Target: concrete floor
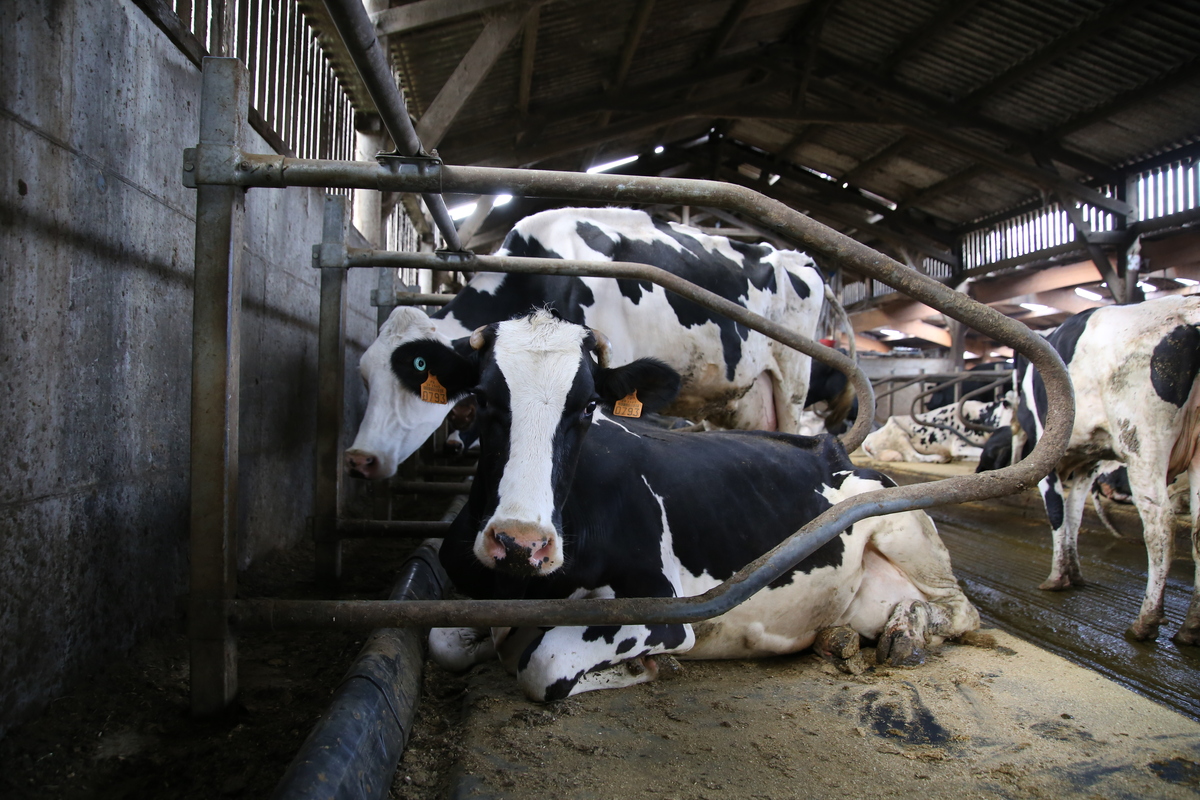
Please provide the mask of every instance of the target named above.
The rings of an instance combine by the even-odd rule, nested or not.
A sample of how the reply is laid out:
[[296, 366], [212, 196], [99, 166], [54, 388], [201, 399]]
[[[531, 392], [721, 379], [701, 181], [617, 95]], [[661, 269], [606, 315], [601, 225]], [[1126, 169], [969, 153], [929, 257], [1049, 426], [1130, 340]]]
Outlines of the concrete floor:
[[[934, 514], [962, 582], [990, 625], [1019, 633], [994, 630], [989, 647], [949, 645], [915, 670], [875, 668], [858, 677], [846, 676], [811, 654], [750, 662], [685, 662], [683, 675], [673, 680], [617, 691], [591, 693], [546, 706], [529, 704], [498, 665], [487, 665], [471, 673], [460, 735], [464, 750], [452, 798], [693, 798], [890, 797], [895, 796], [1017, 798], [1064, 797], [1195, 798], [1200, 787], [1200, 654], [1182, 652], [1167, 640], [1150, 645], [1129, 642], [1121, 635], [1142, 592], [1145, 556], [1136, 529], [1119, 541], [1105, 531], [1081, 536], [1085, 573], [1095, 582], [1077, 592], [1047, 593], [1035, 589], [1048, 567], [1049, 531], [1036, 496], [935, 510]], [[973, 465], [885, 465], [904, 483], [968, 472]], [[1180, 564], [1169, 591], [1168, 614], [1177, 626], [1190, 593], [1190, 578]], [[1113, 520], [1121, 530], [1137, 525], [1136, 514], [1117, 509]]]

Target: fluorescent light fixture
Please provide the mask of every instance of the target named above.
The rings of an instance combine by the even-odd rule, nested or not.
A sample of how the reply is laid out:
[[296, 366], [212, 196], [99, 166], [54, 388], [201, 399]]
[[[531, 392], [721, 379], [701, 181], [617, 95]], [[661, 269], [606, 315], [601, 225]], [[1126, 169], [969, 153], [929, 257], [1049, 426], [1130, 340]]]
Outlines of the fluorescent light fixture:
[[770, 174], [768, 178], [768, 185], [773, 185], [780, 180], [781, 175], [775, 174]]
[[1083, 298], [1091, 301], [1098, 302], [1103, 300], [1103, 296], [1100, 294], [1081, 287], [1076, 287], [1074, 290], [1075, 294]]
[[1185, 286], [1192, 286], [1197, 285], [1200, 281], [1184, 278], [1174, 278], [1173, 280], [1178, 283]]
[[665, 147], [661, 145], [659, 145], [655, 147], [653, 152], [656, 154], [660, 154], [664, 152], [665, 151]]
[[493, 207], [501, 206], [507, 204], [513, 199], [511, 195], [504, 194], [496, 196], [493, 202]]
[[1059, 313], [1059, 309], [1046, 305], [1035, 303], [1021, 303], [1020, 306], [1029, 311], [1040, 314], [1046, 314]]
[[975, 353], [971, 351], [964, 351], [963, 355], [965, 359], [972, 359], [980, 357]]
[[586, 170], [587, 174], [592, 174], [604, 172], [626, 164], [632, 163], [638, 160], [638, 155], [631, 156], [609, 162], [591, 167]]
[[477, 203], [469, 203], [448, 209], [451, 219], [456, 221], [464, 219], [470, 216], [477, 207]]
[[998, 351], [992, 351], [989, 353], [989, 357], [997, 358], [1004, 357], [1006, 355]]
[[906, 334], [900, 331], [891, 329], [881, 328], [878, 332], [886, 336], [890, 339], [906, 338]]
[[1155, 286], [1144, 281], [1138, 281], [1137, 286], [1145, 293], [1150, 293], [1159, 291], [1158, 287]]

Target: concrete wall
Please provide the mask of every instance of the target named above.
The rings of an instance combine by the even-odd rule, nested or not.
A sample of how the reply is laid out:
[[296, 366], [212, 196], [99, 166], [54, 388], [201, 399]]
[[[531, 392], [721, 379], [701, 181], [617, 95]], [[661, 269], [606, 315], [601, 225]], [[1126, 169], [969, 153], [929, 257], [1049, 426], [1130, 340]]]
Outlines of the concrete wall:
[[[194, 193], [180, 185], [181, 150], [197, 142], [200, 72], [128, 0], [0, 3], [0, 321], [0, 444], [0, 734], [37, 711], [68, 683], [127, 651], [138, 639], [170, 623], [176, 598], [186, 591]], [[254, 190], [248, 194], [243, 328], [241, 453], [242, 459], [240, 565], [303, 536], [312, 498], [318, 277], [310, 265], [310, 245], [320, 239], [324, 199], [319, 190]], [[351, 275], [350, 363], [374, 336], [374, 313], [368, 303], [372, 275]], [[348, 429], [362, 409], [361, 383], [348, 377]], [[270, 151], [256, 136], [249, 149]]]

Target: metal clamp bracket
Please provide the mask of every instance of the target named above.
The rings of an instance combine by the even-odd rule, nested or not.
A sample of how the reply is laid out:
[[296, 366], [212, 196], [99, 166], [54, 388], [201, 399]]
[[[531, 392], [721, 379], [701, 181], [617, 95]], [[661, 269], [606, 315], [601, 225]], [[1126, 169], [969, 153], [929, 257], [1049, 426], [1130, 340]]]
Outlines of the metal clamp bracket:
[[333, 268], [344, 269], [348, 267], [348, 249], [344, 242], [324, 242], [312, 246], [312, 259], [314, 268]]
[[433, 254], [442, 261], [458, 270], [473, 271], [472, 267], [476, 264], [476, 254], [469, 250], [438, 250]]
[[391, 172], [399, 176], [410, 177], [418, 177], [435, 181], [437, 190], [423, 189], [423, 191], [435, 191], [440, 193], [441, 180], [443, 163], [441, 159], [433, 156], [424, 155], [404, 156], [397, 153], [381, 153], [376, 156], [376, 160]]

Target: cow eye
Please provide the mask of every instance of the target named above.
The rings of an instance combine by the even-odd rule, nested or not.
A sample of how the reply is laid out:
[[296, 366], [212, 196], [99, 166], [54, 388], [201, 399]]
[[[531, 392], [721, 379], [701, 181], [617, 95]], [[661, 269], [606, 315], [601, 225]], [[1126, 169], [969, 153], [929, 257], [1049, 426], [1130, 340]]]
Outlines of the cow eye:
[[415, 368], [419, 371], [424, 372], [426, 369], [426, 360], [422, 357], [417, 356], [414, 360], [413, 364]]
[[597, 406], [597, 401], [592, 399], [586, 406], [582, 414], [586, 417], [591, 417], [593, 414]]

